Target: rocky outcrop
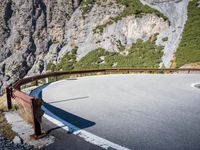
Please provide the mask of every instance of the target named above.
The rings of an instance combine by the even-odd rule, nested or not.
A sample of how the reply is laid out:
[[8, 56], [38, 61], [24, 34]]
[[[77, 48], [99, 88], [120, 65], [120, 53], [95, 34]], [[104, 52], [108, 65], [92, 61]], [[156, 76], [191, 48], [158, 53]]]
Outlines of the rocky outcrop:
[[[73, 48], [77, 48], [77, 57], [79, 59], [88, 53], [88, 52], [97, 48], [103, 48], [109, 51], [119, 51], [119, 46], [129, 47], [134, 42], [138, 39], [148, 40], [150, 37], [158, 35], [156, 43], [165, 46], [165, 55], [163, 58], [163, 62], [168, 66], [172, 55], [179, 42], [180, 37], [185, 20], [185, 15], [187, 3], [185, 0], [175, 2], [171, 0], [162, 0], [162, 4], [159, 0], [142, 0], [144, 3], [156, 8], [163, 12], [170, 20], [170, 24], [161, 17], [159, 17], [153, 14], [146, 14], [139, 18], [132, 15], [125, 17], [118, 21], [107, 25], [100, 34], [93, 31], [97, 26], [106, 22], [111, 18], [117, 16], [126, 8], [115, 1], [117, 0], [97, 1], [91, 5], [87, 13], [83, 14], [82, 9], [82, 0], [9, 0], [5, 0], [0, 5], [0, 41], [1, 45], [0, 50], [0, 88], [11, 83], [19, 78], [36, 73], [40, 73], [45, 71], [45, 65], [50, 61], [57, 63], [67, 51], [71, 51]], [[168, 41], [163, 42], [162, 39], [168, 36]], [[181, 17], [182, 13], [184, 13], [184, 17]]]
[[[95, 19], [87, 18], [89, 20], [85, 20], [81, 18], [81, 11], [77, 10], [76, 14], [70, 20], [69, 24], [71, 28], [66, 30], [68, 34], [66, 34], [65, 39], [67, 41], [65, 45], [61, 50], [59, 54], [60, 59], [66, 51], [71, 49], [76, 46], [78, 47], [78, 58], [80, 58], [87, 54], [91, 50], [99, 48], [103, 48], [109, 51], [118, 51], [119, 44], [127, 47], [129, 46], [138, 39], [148, 40], [151, 36], [161, 32], [168, 29], [168, 23], [164, 21], [164, 19], [151, 14], [144, 15], [142, 18], [137, 18], [133, 15], [134, 16], [129, 16], [117, 22], [107, 26], [104, 28], [102, 33], [94, 33], [95, 27], [101, 23], [107, 21], [106, 19], [112, 17], [121, 11], [120, 10], [113, 13], [111, 9], [116, 10], [116, 8], [109, 9], [103, 8], [112, 12], [107, 12], [108, 16], [104, 18], [103, 13], [98, 13], [103, 15], [102, 16], [95, 13], [97, 9], [96, 5], [93, 10], [87, 16], [94, 16], [95, 14]], [[92, 19], [94, 21], [88, 21]], [[74, 25], [71, 24], [74, 23]]]
[[[160, 34], [158, 37], [157, 44], [161, 44], [165, 46], [164, 51], [164, 55], [162, 59], [165, 66], [166, 67], [170, 67], [171, 63], [171, 61], [173, 58], [174, 54], [176, 51], [180, 42], [182, 33], [187, 19], [187, 9], [189, 1], [187, 0], [141, 0], [143, 3], [148, 5], [164, 13], [168, 18], [170, 22], [170, 24], [169, 28], [161, 33]], [[161, 40], [165, 37], [168, 37], [168, 41], [165, 41]]]
[[[62, 42], [65, 32], [64, 27], [67, 22], [79, 4], [79, 2], [75, 0], [68, 1], [62, 0], [27, 0], [29, 1], [21, 0], [6, 0], [0, 3], [0, 10], [0, 34], [1, 32], [0, 41], [1, 45], [0, 50], [0, 80], [3, 81], [8, 80], [5, 84], [10, 84], [14, 80], [16, 80], [25, 76], [33, 66], [37, 66], [36, 72], [42, 72], [44, 67], [43, 58], [48, 52], [51, 45], [56, 41]], [[7, 78], [9, 75], [9, 79]]]

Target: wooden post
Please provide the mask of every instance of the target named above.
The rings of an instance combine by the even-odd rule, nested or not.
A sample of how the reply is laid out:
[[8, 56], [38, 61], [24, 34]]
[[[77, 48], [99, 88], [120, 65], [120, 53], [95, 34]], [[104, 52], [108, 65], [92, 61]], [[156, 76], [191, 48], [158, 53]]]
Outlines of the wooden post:
[[33, 111], [33, 119], [34, 129], [35, 137], [37, 138], [42, 134], [41, 129], [40, 123], [36, 117], [37, 110], [36, 112], [37, 108], [37, 106], [36, 99], [32, 99], [32, 103], [33, 109], [32, 107]]
[[190, 69], [188, 69], [188, 74], [190, 74]]
[[58, 78], [56, 75], [56, 80], [57, 82]]
[[12, 88], [8, 87], [6, 87], [7, 103], [8, 110], [12, 109], [12, 103], [11, 98], [12, 92]]
[[36, 86], [38, 86], [38, 80], [36, 80], [35, 83]]

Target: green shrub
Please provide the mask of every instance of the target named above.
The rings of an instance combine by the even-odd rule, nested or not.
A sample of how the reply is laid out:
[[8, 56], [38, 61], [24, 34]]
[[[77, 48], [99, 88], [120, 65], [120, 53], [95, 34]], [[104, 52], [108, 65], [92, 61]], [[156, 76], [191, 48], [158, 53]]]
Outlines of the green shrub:
[[168, 37], [163, 37], [165, 38], [162, 38], [163, 43], [164, 42], [168, 41]]
[[161, 58], [163, 54], [163, 48], [162, 46], [158, 46], [153, 42], [150, 39], [147, 41], [138, 40], [135, 44], [134, 42], [131, 47], [127, 49], [122, 45], [120, 41], [117, 42], [119, 43], [118, 47], [121, 52], [127, 52], [127, 55], [123, 55], [119, 53], [106, 51], [105, 49], [99, 48], [89, 52], [87, 55], [82, 58], [77, 62], [76, 60], [77, 48], [74, 49], [69, 52], [68, 51], [57, 65], [55, 65], [50, 62], [47, 68], [50, 69], [52, 68], [57, 71], [64, 71], [77, 70], [92, 69], [118, 67], [118, 68], [129, 67], [136, 67], [140, 68], [143, 67], [158, 68], [161, 61]]
[[80, 6], [83, 16], [87, 13], [91, 11], [89, 10], [91, 10], [93, 6], [96, 1], [97, 0], [83, 0], [81, 3], [81, 8]]
[[55, 71], [56, 69], [56, 65], [52, 62], [50, 61], [47, 65], [47, 66], [46, 70]]
[[53, 64], [55, 63], [49, 62], [47, 65], [47, 69], [45, 70], [58, 71], [66, 71], [73, 70], [74, 68], [75, 63], [76, 65], [76, 61], [77, 57], [76, 59], [77, 51], [78, 47], [75, 47], [75, 48], [71, 50], [72, 51], [66, 53], [58, 64]]
[[60, 62], [56, 65], [56, 70], [61, 71], [66, 71], [73, 70], [74, 68], [74, 66], [76, 62], [76, 56], [78, 47], [77, 49], [77, 47], [73, 49], [72, 48], [71, 52], [67, 52], [63, 57]]
[[75, 70], [89, 69], [98, 68], [99, 68], [100, 63], [101, 61], [100, 57], [106, 55], [108, 55], [108, 51], [107, 53], [104, 49], [99, 48], [99, 49], [94, 50], [90, 52], [85, 56], [78, 62], [77, 63], [75, 66]]
[[[161, 58], [163, 54], [163, 48], [162, 46], [158, 46], [153, 43], [149, 41], [145, 41], [139, 40], [135, 43], [130, 47], [132, 48], [128, 49], [128, 55], [122, 55], [118, 53], [114, 52], [109, 52], [104, 49], [100, 48], [92, 51], [90, 52], [78, 62], [75, 66], [75, 70], [93, 69], [102, 68], [116, 67], [120, 68], [127, 67], [145, 67], [158, 68], [161, 61]], [[104, 62], [100, 59], [103, 55], [105, 58]]]

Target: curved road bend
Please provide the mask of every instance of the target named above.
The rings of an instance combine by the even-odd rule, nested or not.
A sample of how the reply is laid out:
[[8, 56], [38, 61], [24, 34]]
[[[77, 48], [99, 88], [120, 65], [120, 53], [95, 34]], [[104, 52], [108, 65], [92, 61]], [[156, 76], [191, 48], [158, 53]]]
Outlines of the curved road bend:
[[67, 129], [74, 133], [77, 137], [103, 148], [125, 149], [156, 150], [180, 150], [200, 150], [200, 90], [191, 86], [192, 84], [200, 82], [200, 75], [196, 74], [175, 74], [171, 75], [155, 74], [120, 74], [118, 75], [108, 75], [84, 77], [73, 79], [68, 79], [55, 82], [38, 88], [32, 92], [32, 95], [38, 95], [42, 97], [45, 102], [44, 108], [47, 114], [47, 118], [55, 123], [58, 119], [58, 125], [66, 125], [70, 127]]

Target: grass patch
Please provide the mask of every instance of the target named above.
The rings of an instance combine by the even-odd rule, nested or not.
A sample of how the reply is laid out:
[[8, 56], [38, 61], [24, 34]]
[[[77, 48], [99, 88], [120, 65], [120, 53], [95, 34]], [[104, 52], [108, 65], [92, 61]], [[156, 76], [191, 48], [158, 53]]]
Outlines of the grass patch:
[[7, 109], [4, 105], [5, 99], [4, 97], [0, 97], [0, 135], [2, 135], [8, 139], [12, 139], [14, 138], [16, 134], [12, 129], [11, 125], [9, 124], [8, 123], [5, 117], [3, 112], [7, 110]]
[[[112, 67], [116, 68], [131, 67], [136, 67], [140, 68], [144, 67], [145, 68], [149, 67], [154, 68], [158, 68], [161, 61], [161, 58], [163, 54], [163, 48], [162, 46], [158, 46], [153, 43], [149, 41], [145, 41], [139, 40], [136, 43], [132, 44], [131, 48], [127, 50], [128, 54], [129, 55], [123, 55], [119, 53], [113, 52], [109, 52], [104, 49], [99, 48], [90, 52], [78, 62], [76, 64], [74, 69], [77, 70], [89, 69], [106, 68]], [[104, 58], [103, 60], [101, 59]]]
[[181, 42], [178, 49], [177, 48], [176, 57], [176, 67], [180, 67], [185, 64], [188, 64], [200, 61], [200, 43], [199, 45], [200, 39], [200, 8], [197, 7], [198, 0], [194, 0], [189, 2], [188, 11], [188, 19], [185, 25], [185, 27], [183, 33]]
[[75, 48], [71, 50], [72, 51], [66, 53], [58, 64], [56, 66], [54, 63], [50, 62], [47, 64], [47, 70], [54, 71], [60, 71], [73, 70], [74, 68], [74, 66], [76, 62], [76, 56], [78, 47], [75, 47]]
[[0, 113], [0, 134], [7, 138], [8, 139], [13, 139], [15, 136], [16, 134], [13, 130], [12, 132], [12, 128], [10, 124], [8, 124], [7, 119], [6, 121], [5, 117], [3, 113]]
[[6, 107], [4, 104], [6, 100], [2, 95], [0, 98], [0, 112], [6, 111], [7, 108]]
[[95, 33], [102, 33], [104, 28], [109, 25], [113, 24], [113, 23], [118, 21], [125, 17], [132, 15], [135, 15], [137, 17], [141, 17], [145, 14], [154, 14], [158, 16], [158, 17], [162, 17], [165, 20], [167, 20], [167, 17], [162, 13], [157, 10], [150, 7], [146, 5], [144, 5], [138, 0], [117, 0], [118, 3], [125, 6], [125, 8], [123, 12], [117, 16], [115, 17], [111, 17], [108, 21], [103, 24], [96, 26], [96, 28], [92, 31]]
[[[161, 61], [161, 58], [163, 54], [163, 46], [159, 46], [155, 45], [155, 38], [150, 37], [148, 41], [139, 40], [135, 43], [133, 43], [129, 49], [125, 48], [119, 40], [118, 44], [118, 48], [119, 52], [109, 52], [104, 49], [101, 48], [90, 51], [87, 55], [82, 58], [77, 62], [76, 57], [77, 52], [77, 48], [72, 50], [71, 52], [67, 52], [58, 64], [53, 64], [51, 61], [48, 65], [47, 69], [51, 71], [65, 71], [78, 70], [91, 69], [108, 68], [112, 68], [110, 67], [116, 68], [131, 67], [146, 68], [150, 67], [151, 68], [158, 68]], [[50, 81], [60, 80], [57, 78], [57, 79], [54, 77], [50, 78]]]
[[96, 1], [97, 0], [83, 0], [81, 3], [80, 8], [82, 12], [82, 14], [83, 16], [91, 11], [92, 8]]

